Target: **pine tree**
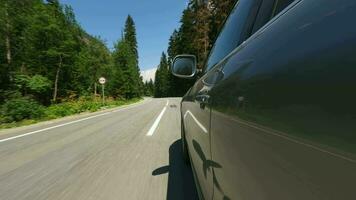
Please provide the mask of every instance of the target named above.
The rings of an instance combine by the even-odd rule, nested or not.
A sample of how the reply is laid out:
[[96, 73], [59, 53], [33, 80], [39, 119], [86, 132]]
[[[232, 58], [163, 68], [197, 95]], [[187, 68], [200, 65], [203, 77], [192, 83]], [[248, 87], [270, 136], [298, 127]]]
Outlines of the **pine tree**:
[[161, 71], [159, 66], [158, 66], [156, 71], [155, 74], [154, 90], [154, 97], [158, 98], [163, 96], [162, 93], [161, 86], [162, 88], [161, 84], [162, 86], [161, 75]]
[[169, 88], [168, 76], [169, 74], [168, 63], [166, 54], [163, 51], [161, 58], [160, 64], [161, 76], [161, 88], [163, 98], [168, 96]]
[[137, 60], [138, 58], [138, 52], [137, 48], [138, 48], [136, 36], [136, 31], [135, 24], [133, 18], [129, 15], [128, 15], [125, 23], [124, 36], [125, 39], [128, 44], [129, 45], [132, 52], [135, 56]]
[[152, 79], [149, 80], [151, 81], [145, 81], [144, 86], [144, 95], [147, 96], [153, 96], [154, 92], [154, 85]]
[[154, 94], [154, 83], [152, 79], [151, 78], [147, 85], [148, 87], [149, 92], [149, 96], [153, 96]]
[[122, 72], [122, 81], [121, 85], [117, 85], [118, 89], [123, 96], [123, 97], [128, 99], [141, 96], [140, 95], [140, 90], [138, 81], [138, 77], [136, 65], [135, 56], [132, 51], [131, 47], [127, 42], [126, 44], [126, 40], [120, 40], [115, 46], [115, 50], [113, 55], [114, 59], [114, 66], [119, 69], [117, 70]]
[[155, 89], [154, 96], [157, 97], [165, 97], [169, 96], [170, 85], [169, 84], [169, 75], [168, 62], [166, 54], [163, 52], [161, 57], [160, 64], [158, 67], [158, 68], [155, 75]]
[[136, 35], [136, 31], [135, 24], [133, 19], [129, 14], [126, 20], [124, 31], [124, 39], [128, 46], [130, 51], [134, 55], [135, 69], [132, 69], [133, 79], [135, 86], [136, 89], [137, 87], [137, 95], [135, 96], [141, 96], [143, 91], [143, 84], [142, 79], [140, 76], [140, 72], [138, 59], [138, 57], [139, 59], [137, 47], [138, 48]]

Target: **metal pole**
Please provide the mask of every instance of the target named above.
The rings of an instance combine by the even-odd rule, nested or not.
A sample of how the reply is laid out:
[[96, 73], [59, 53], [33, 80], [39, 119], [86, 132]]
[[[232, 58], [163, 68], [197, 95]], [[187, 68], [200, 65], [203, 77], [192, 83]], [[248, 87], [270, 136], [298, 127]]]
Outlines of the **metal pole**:
[[94, 86], [94, 98], [96, 98], [97, 94], [97, 83], [95, 81]]
[[105, 103], [105, 92], [104, 94], [105, 90], [104, 88], [105, 88], [104, 84], [103, 83], [102, 86], [102, 100], [104, 105]]

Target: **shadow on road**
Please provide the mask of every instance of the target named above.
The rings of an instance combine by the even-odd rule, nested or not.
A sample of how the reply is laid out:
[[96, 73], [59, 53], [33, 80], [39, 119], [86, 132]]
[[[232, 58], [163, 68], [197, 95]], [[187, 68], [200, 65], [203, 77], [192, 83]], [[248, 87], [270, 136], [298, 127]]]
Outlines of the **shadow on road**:
[[152, 173], [153, 176], [156, 176], [168, 173], [167, 200], [194, 200], [198, 199], [196, 188], [195, 186], [192, 172], [191, 167], [184, 163], [182, 156], [182, 149], [181, 140], [177, 140], [170, 146], [169, 151], [169, 166], [163, 166], [154, 170]]

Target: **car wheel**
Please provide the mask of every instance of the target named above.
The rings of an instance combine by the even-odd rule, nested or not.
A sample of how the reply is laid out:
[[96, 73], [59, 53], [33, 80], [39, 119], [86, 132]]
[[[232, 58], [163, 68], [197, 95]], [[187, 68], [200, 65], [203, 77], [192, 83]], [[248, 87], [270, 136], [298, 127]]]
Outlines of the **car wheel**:
[[183, 159], [186, 164], [190, 164], [190, 160], [188, 151], [187, 146], [185, 135], [184, 125], [183, 124], [183, 120], [181, 120], [181, 137], [182, 151], [182, 155]]

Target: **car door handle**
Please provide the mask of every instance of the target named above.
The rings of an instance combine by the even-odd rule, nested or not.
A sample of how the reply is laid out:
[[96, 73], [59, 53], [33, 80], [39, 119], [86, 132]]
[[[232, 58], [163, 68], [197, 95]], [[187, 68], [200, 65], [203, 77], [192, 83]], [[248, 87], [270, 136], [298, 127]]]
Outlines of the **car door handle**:
[[199, 103], [200, 104], [200, 108], [203, 109], [205, 108], [206, 104], [209, 104], [210, 100], [210, 96], [206, 94], [201, 94], [203, 95], [198, 95], [195, 97], [195, 101]]

